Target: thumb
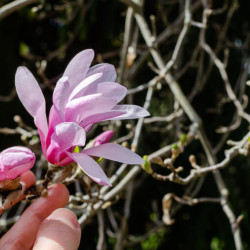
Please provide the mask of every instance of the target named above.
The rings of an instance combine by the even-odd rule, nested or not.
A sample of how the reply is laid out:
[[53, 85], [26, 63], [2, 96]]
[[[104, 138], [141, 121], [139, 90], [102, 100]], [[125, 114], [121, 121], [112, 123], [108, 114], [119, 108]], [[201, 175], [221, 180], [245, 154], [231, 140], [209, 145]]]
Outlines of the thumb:
[[74, 213], [67, 209], [63, 208], [60, 208], [56, 210], [42, 222], [40, 226], [38, 231], [36, 240], [33, 247], [33, 250], [64, 250], [62, 249], [69, 250], [77, 250], [80, 242], [81, 234], [81, 230], [76, 217]]

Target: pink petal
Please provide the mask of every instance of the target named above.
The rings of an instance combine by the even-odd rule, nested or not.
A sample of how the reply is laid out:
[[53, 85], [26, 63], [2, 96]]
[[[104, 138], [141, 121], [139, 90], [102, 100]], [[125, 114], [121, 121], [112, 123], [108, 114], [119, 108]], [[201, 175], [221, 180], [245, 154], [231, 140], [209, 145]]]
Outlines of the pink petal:
[[103, 63], [94, 66], [90, 68], [86, 76], [87, 77], [89, 77], [96, 74], [101, 74], [103, 75], [91, 83], [92, 84], [88, 86], [81, 91], [81, 95], [86, 95], [86, 92], [88, 92], [88, 94], [93, 94], [95, 93], [96, 85], [102, 82], [114, 82], [117, 76], [116, 73], [114, 66], [110, 64]]
[[78, 163], [81, 168], [85, 173], [87, 175], [94, 181], [100, 184], [104, 185], [111, 186], [109, 180], [102, 169], [97, 163], [97, 162], [87, 155], [86, 155], [82, 153], [68, 153], [70, 152], [66, 153], [76, 162]]
[[44, 135], [43, 132], [38, 129], [39, 134], [40, 138], [42, 151], [46, 159], [47, 153], [46, 152], [47, 148], [46, 144], [47, 136]]
[[[68, 156], [66, 153], [67, 152], [66, 150], [62, 151], [59, 144], [58, 145], [57, 141], [52, 140], [47, 150], [47, 155], [46, 159], [49, 160], [47, 161], [54, 165], [61, 166], [65, 165], [72, 161]], [[74, 147], [66, 149], [69, 151], [73, 151], [74, 149]], [[65, 162], [66, 160], [66, 164], [64, 164]]]
[[[72, 162], [73, 161], [71, 157], [68, 156], [67, 151], [64, 152], [60, 154], [60, 158], [59, 161], [56, 162], [56, 165], [59, 166], [63, 166], [68, 164]], [[73, 152], [73, 149], [72, 150]]]
[[127, 93], [127, 89], [123, 86], [117, 83], [113, 82], [102, 82], [100, 83], [91, 85], [88, 88], [84, 93], [84, 95], [88, 95], [96, 93], [101, 93], [104, 97], [115, 98], [116, 98], [118, 104], [126, 95]]
[[47, 150], [47, 158], [49, 162], [53, 164], [60, 165], [64, 162], [65, 158], [68, 158], [65, 152], [67, 150], [73, 150], [75, 146], [83, 146], [85, 145], [86, 135], [84, 129], [75, 123], [69, 122], [59, 123], [54, 129], [54, 133], [51, 135], [51, 139]]
[[63, 121], [64, 121], [64, 109], [69, 97], [70, 93], [70, 88], [68, 80], [68, 77], [61, 77], [57, 83], [53, 93], [53, 101], [54, 107], [56, 111], [60, 116]]
[[[50, 110], [49, 117], [49, 127], [47, 136], [46, 141], [46, 145], [50, 145], [51, 141], [51, 136], [54, 132], [54, 129], [56, 126], [57, 125], [64, 122], [60, 116], [58, 112], [56, 112], [54, 105], [53, 105]], [[43, 147], [42, 150], [43, 148], [43, 152], [45, 156], [46, 158], [47, 156], [47, 152], [46, 154], [47, 148], [48, 147]]]
[[[12, 179], [12, 180], [20, 176], [24, 173], [31, 169], [34, 165], [35, 160], [34, 162], [30, 161], [31, 162], [27, 162], [19, 165], [18, 168], [13, 169], [15, 168], [9, 170], [6, 176], [6, 179]], [[0, 180], [3, 180], [3, 176], [2, 177], [1, 175]]]
[[135, 153], [128, 149], [118, 144], [112, 143], [108, 143], [92, 147], [88, 149], [81, 151], [85, 154], [98, 157], [102, 157], [108, 159], [129, 164], [143, 164], [144, 160], [139, 156]]
[[147, 110], [139, 106], [135, 105], [117, 105], [111, 110], [116, 111], [120, 111], [126, 113], [122, 115], [111, 119], [109, 120], [117, 120], [130, 119], [141, 118], [147, 116], [151, 115], [150, 114]]
[[101, 63], [93, 66], [88, 70], [86, 77], [87, 77], [94, 74], [98, 73], [102, 73], [102, 77], [98, 79], [95, 83], [106, 82], [114, 82], [116, 79], [117, 78], [116, 71], [113, 65], [105, 63]]
[[116, 111], [108, 111], [108, 112], [97, 114], [92, 115], [85, 118], [80, 124], [85, 130], [87, 132], [90, 128], [92, 124], [102, 121], [111, 119], [112, 118], [119, 116], [123, 114], [124, 114], [124, 112]]
[[15, 83], [18, 96], [21, 101], [28, 112], [33, 116], [35, 124], [39, 130], [41, 138], [41, 141], [45, 141], [48, 129], [45, 107], [45, 100], [42, 92], [37, 82], [34, 77], [29, 70], [25, 67], [18, 67], [15, 78]]
[[102, 73], [98, 73], [96, 74], [90, 75], [90, 76], [86, 78], [80, 83], [76, 86], [70, 95], [69, 100], [73, 99], [77, 94], [77, 97], [82, 96], [84, 95], [81, 92], [87, 87], [91, 84], [94, 82], [92, 81], [94, 81], [102, 76]]
[[54, 105], [52, 105], [52, 106], [49, 113], [49, 130], [53, 127], [54, 127], [58, 124], [64, 122], [64, 121], [56, 110]]
[[65, 110], [65, 117], [66, 121], [73, 121], [77, 123], [79, 123], [83, 120], [87, 118], [87, 117], [95, 114], [98, 113], [106, 112], [112, 108], [116, 105], [116, 100], [114, 99], [102, 97], [101, 94], [92, 94], [94, 95], [90, 95], [78, 98], [79, 99], [74, 99], [68, 103], [67, 104]]
[[59, 124], [54, 128], [54, 132], [51, 137], [51, 141], [52, 141], [56, 142], [59, 146], [61, 151], [63, 151], [74, 146], [85, 146], [86, 134], [83, 128], [77, 124], [72, 122], [65, 122]]
[[8, 148], [4, 150], [0, 153], [0, 154], [13, 153], [23, 153], [28, 155], [32, 155], [32, 156], [34, 155], [32, 151], [29, 149], [25, 147], [21, 146], [15, 146], [13, 147]]
[[91, 63], [94, 57], [94, 52], [92, 49], [88, 49], [79, 53], [71, 60], [66, 69], [63, 75], [63, 76], [67, 76], [71, 85], [70, 87], [72, 91], [76, 85], [77, 85], [82, 82], [82, 81], [85, 77], [89, 69]]

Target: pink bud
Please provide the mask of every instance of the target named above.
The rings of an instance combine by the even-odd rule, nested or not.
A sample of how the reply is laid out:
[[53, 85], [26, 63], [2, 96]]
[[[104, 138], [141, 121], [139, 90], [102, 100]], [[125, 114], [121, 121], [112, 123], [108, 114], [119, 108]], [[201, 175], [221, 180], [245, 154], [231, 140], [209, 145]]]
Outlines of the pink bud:
[[94, 142], [94, 146], [96, 146], [109, 142], [112, 137], [114, 133], [115, 132], [111, 130], [107, 130], [109, 131], [106, 131], [102, 133], [98, 136], [96, 137]]
[[14, 179], [18, 177], [27, 171], [32, 168], [35, 162], [35, 156], [33, 152], [29, 149], [24, 147], [18, 146], [14, 146], [16, 147], [12, 147], [5, 150], [0, 153], [0, 181], [2, 181], [6, 179]]

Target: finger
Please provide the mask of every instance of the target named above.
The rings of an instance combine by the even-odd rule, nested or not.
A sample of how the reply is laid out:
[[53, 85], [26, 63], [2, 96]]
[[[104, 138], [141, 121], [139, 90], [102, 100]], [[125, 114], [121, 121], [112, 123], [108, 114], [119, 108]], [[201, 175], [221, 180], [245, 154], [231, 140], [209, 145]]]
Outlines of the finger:
[[69, 198], [69, 194], [67, 188], [61, 184], [57, 184], [50, 187], [48, 191], [48, 196], [45, 197], [41, 197], [37, 200], [29, 207], [26, 210], [17, 222], [2, 238], [0, 242], [0, 249], [19, 250], [30, 249], [34, 243], [38, 229], [43, 220], [51, 214], [54, 210], [58, 208], [63, 207], [68, 203]]
[[74, 250], [78, 249], [80, 241], [81, 235], [81, 231], [80, 226], [74, 213], [69, 210], [64, 208], [61, 208], [56, 210], [48, 217], [43, 221], [39, 228], [35, 244], [34, 245], [33, 250]]
[[35, 181], [35, 177], [33, 173], [34, 172], [29, 171], [25, 172], [25, 173], [21, 175], [21, 182], [25, 183], [26, 189], [30, 188], [33, 184], [34, 186], [36, 179]]
[[[30, 171], [28, 171], [24, 173], [21, 177], [20, 181], [24, 183], [25, 187], [25, 190], [29, 189], [33, 184], [34, 186], [36, 179], [35, 181], [35, 177], [34, 174]], [[24, 200], [25, 195], [23, 195], [19, 196], [16, 200], [10, 202], [12, 203], [6, 203], [8, 204], [4, 206], [4, 210], [2, 208], [0, 211], [0, 215], [1, 215], [3, 211], [7, 209], [14, 205], [18, 202], [22, 200], [23, 198]]]

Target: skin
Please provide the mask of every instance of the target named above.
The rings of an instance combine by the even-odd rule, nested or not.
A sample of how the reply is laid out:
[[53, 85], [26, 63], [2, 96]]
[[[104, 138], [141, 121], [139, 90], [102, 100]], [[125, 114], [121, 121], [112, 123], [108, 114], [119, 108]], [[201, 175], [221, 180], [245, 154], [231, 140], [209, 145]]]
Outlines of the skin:
[[[69, 210], [64, 208], [68, 202], [69, 198], [69, 194], [67, 188], [61, 184], [55, 184], [49, 188], [47, 197], [41, 197], [32, 203], [25, 211], [16, 223], [0, 240], [0, 249], [17, 250], [45, 250], [77, 250], [79, 245], [81, 234], [81, 230], [76, 217], [74, 213]], [[22, 176], [22, 181], [26, 183], [27, 188], [35, 183], [35, 176], [29, 171]]]

